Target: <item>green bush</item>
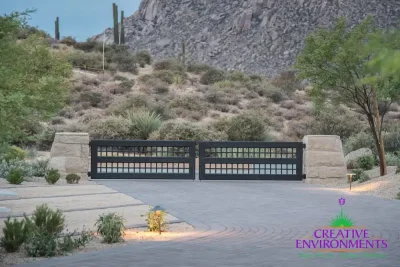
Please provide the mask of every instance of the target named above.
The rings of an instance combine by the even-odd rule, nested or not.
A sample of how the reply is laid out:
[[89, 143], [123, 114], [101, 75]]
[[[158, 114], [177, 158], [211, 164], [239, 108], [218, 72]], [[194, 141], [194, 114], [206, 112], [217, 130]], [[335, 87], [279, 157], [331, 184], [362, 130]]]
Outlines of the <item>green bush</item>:
[[184, 69], [181, 63], [178, 61], [174, 59], [166, 59], [168, 60], [163, 60], [155, 62], [153, 65], [153, 69], [154, 71], [165, 70], [183, 72], [184, 70]]
[[166, 85], [161, 83], [159, 84], [158, 84], [153, 87], [153, 91], [157, 94], [167, 94], [169, 92], [169, 88], [168, 85]]
[[391, 152], [387, 153], [386, 152], [385, 158], [386, 156], [386, 162], [388, 166], [396, 166], [400, 168], [400, 154], [396, 155], [395, 153], [389, 153]]
[[243, 73], [239, 71], [233, 71], [229, 73], [228, 79], [232, 81], [241, 82], [246, 82], [248, 79], [248, 77]]
[[81, 177], [78, 175], [74, 173], [69, 173], [71, 174], [66, 175], [66, 180], [68, 184], [78, 184]]
[[127, 46], [125, 46], [119, 45], [121, 46], [116, 46], [115, 45], [114, 50], [110, 50], [111, 55], [110, 55], [112, 63], [116, 63], [117, 65], [117, 69], [120, 71], [125, 72], [129, 72], [134, 74], [138, 74], [137, 63], [135, 56], [130, 52], [129, 51]]
[[16, 146], [11, 146], [7, 148], [4, 154], [0, 157], [8, 162], [12, 160], [24, 160], [27, 156], [27, 152], [24, 150]]
[[22, 175], [25, 177], [29, 177], [33, 176], [33, 173], [32, 166], [28, 163], [24, 161], [18, 160], [11, 160], [8, 162], [4, 160], [1, 162], [0, 163], [0, 176], [1, 178], [5, 178], [9, 176], [10, 171], [14, 169], [18, 169], [22, 171]]
[[54, 141], [55, 135], [57, 131], [57, 128], [53, 126], [49, 126], [45, 128], [44, 128], [37, 138], [36, 143], [38, 150], [45, 151], [50, 151], [52, 145]]
[[311, 126], [312, 134], [317, 135], [336, 135], [340, 136], [342, 140], [344, 140], [355, 134], [361, 132], [362, 128], [359, 121], [354, 119], [354, 115], [349, 114], [346, 110], [336, 107], [327, 107], [314, 117], [315, 119]]
[[268, 97], [275, 103], [279, 103], [287, 98], [286, 94], [282, 91], [278, 89], [274, 89], [267, 92], [266, 93], [267, 97]]
[[47, 171], [45, 177], [46, 182], [49, 184], [55, 184], [59, 180], [61, 175], [57, 169], [50, 169], [48, 170]]
[[13, 221], [12, 222], [9, 216], [6, 221], [3, 223], [5, 223], [5, 227], [3, 229], [3, 235], [0, 240], [0, 246], [4, 248], [8, 253], [16, 252], [26, 240], [28, 236], [29, 232], [29, 228], [28, 228], [25, 220], [18, 221], [15, 217]]
[[130, 139], [130, 128], [129, 130], [130, 121], [122, 117], [112, 116], [106, 119], [100, 120], [95, 120], [90, 122], [89, 125], [88, 130], [91, 137], [97, 139]]
[[141, 64], [150, 65], [152, 60], [151, 55], [148, 51], [139, 51], [141, 52], [137, 52], [135, 55], [136, 58], [138, 63]]
[[60, 42], [60, 43], [65, 44], [68, 46], [74, 46], [77, 42], [73, 37], [69, 36], [62, 38]]
[[18, 185], [22, 183], [24, 180], [23, 171], [21, 169], [15, 168], [16, 169], [11, 169], [6, 178], [9, 183], [12, 184]]
[[207, 110], [207, 108], [203, 99], [202, 96], [195, 95], [189, 94], [184, 94], [186, 95], [181, 95], [177, 97], [172, 101], [170, 102], [169, 107], [172, 108], [182, 108], [186, 110], [202, 112], [204, 114], [206, 114]]
[[33, 176], [38, 177], [44, 177], [47, 171], [49, 160], [50, 159], [39, 159], [32, 163]]
[[65, 217], [60, 210], [52, 210], [45, 204], [37, 206], [30, 219], [26, 215], [25, 218], [26, 223], [30, 232], [25, 244], [25, 249], [28, 255], [32, 257], [50, 257], [64, 254], [64, 253], [83, 246], [91, 239], [91, 232], [82, 231], [79, 237], [72, 237], [77, 234], [75, 231], [72, 233], [67, 233], [63, 236], [62, 233], [65, 227]]
[[356, 169], [352, 171], [354, 174], [352, 180], [354, 182], [358, 181], [360, 182], [364, 182], [370, 179], [363, 169]]
[[[102, 55], [101, 53], [93, 52], [87, 53], [80, 51], [76, 51], [68, 54], [68, 59], [71, 64], [75, 67], [82, 68], [80, 69], [90, 68], [99, 69], [99, 70], [103, 68], [103, 60]], [[108, 65], [106, 65], [106, 70]]]
[[375, 160], [373, 156], [363, 156], [357, 159], [357, 166], [362, 169], [365, 170], [370, 170], [374, 167], [375, 163]]
[[95, 41], [90, 41], [86, 42], [76, 42], [73, 46], [75, 49], [84, 51], [85, 52], [90, 52], [94, 50], [97, 44]]
[[153, 232], [161, 232], [159, 231], [164, 232], [167, 230], [168, 226], [167, 221], [166, 223], [165, 218], [167, 214], [165, 211], [160, 211], [160, 213], [158, 216], [155, 211], [150, 211], [147, 214], [147, 216], [146, 220], [148, 227], [148, 231]]
[[122, 237], [124, 234], [124, 220], [122, 216], [119, 216], [114, 213], [110, 213], [106, 215], [100, 215], [95, 225], [97, 225], [97, 233], [101, 235], [103, 238], [103, 242], [108, 243], [117, 243], [123, 241]]
[[143, 140], [147, 140], [149, 138], [150, 134], [159, 129], [162, 123], [161, 116], [153, 112], [148, 111], [144, 110], [128, 110], [125, 116], [130, 123], [129, 127], [131, 135]]
[[400, 126], [396, 125], [394, 125], [387, 131], [383, 133], [384, 143], [385, 147], [385, 151], [388, 152], [396, 153], [400, 151]]
[[351, 152], [362, 148], [370, 148], [376, 156], [376, 147], [375, 142], [371, 134], [362, 131], [349, 137], [344, 140], [343, 150], [346, 155]]
[[169, 70], [158, 70], [153, 72], [152, 76], [158, 79], [163, 82], [167, 83], [168, 84], [173, 84], [174, 82], [174, 72], [173, 72]]
[[188, 72], [199, 74], [206, 72], [213, 68], [209, 65], [200, 63], [190, 63], [187, 68]]
[[207, 71], [201, 76], [200, 81], [201, 84], [208, 85], [213, 84], [217, 82], [222, 81], [225, 79], [225, 74], [223, 71], [216, 69], [210, 69]]
[[251, 113], [242, 113], [244, 114], [237, 115], [231, 118], [227, 127], [226, 131], [227, 137], [228, 135], [228, 140], [233, 141], [262, 141], [266, 140], [267, 136], [267, 131], [263, 121], [259, 115]]

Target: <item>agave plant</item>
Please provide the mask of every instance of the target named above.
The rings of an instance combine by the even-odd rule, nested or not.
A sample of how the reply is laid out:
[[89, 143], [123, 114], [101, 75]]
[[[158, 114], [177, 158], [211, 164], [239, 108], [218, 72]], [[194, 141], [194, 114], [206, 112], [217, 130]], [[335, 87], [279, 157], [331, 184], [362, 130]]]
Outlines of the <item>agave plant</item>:
[[126, 112], [125, 116], [130, 122], [130, 126], [131, 134], [143, 140], [147, 140], [151, 133], [159, 129], [162, 123], [161, 116], [158, 114], [145, 110], [130, 110]]

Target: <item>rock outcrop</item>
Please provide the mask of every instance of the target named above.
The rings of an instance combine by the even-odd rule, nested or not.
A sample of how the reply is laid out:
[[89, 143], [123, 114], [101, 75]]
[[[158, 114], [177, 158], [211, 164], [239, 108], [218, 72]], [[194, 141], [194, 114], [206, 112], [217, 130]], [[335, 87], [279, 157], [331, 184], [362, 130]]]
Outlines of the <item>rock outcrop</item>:
[[[206, 63], [229, 70], [234, 69], [255, 73], [272, 75], [291, 66], [299, 52], [303, 48], [305, 38], [318, 26], [328, 26], [333, 24], [336, 18], [346, 16], [351, 25], [356, 25], [368, 14], [373, 14], [379, 27], [395, 26], [399, 22], [400, 14], [400, 0], [245, 0], [142, 0], [138, 11], [131, 16], [126, 18], [125, 24], [126, 40], [127, 44], [135, 50], [147, 49], [158, 59], [176, 56], [180, 53], [181, 41], [186, 41], [187, 56], [192, 60]], [[112, 42], [113, 31], [110, 27], [106, 31], [106, 39], [108, 43]], [[93, 38], [101, 42], [104, 34], [99, 34]]]

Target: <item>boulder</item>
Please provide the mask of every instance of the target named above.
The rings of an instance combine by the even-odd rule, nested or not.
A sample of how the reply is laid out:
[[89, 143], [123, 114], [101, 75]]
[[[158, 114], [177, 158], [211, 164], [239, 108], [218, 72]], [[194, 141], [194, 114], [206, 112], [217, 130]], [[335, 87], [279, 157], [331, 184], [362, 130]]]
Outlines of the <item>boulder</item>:
[[347, 154], [345, 157], [346, 165], [348, 169], [352, 169], [356, 168], [356, 164], [358, 159], [365, 156], [373, 156], [372, 150], [368, 148], [363, 148], [356, 150]]

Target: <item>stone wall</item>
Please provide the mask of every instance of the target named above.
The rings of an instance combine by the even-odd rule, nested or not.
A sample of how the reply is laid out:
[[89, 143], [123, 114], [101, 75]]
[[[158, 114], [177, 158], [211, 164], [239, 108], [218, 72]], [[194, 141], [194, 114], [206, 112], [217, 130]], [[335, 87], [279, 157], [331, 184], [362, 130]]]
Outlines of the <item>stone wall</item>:
[[86, 133], [56, 133], [54, 141], [51, 149], [50, 160], [49, 164], [50, 168], [54, 168], [59, 170], [63, 179], [67, 174], [71, 173], [75, 173], [81, 176], [81, 179], [89, 179], [87, 174], [89, 167], [89, 135]]
[[306, 146], [304, 153], [304, 172], [306, 175], [306, 183], [325, 183], [334, 182], [340, 179], [346, 179], [347, 171], [342, 147], [342, 143], [339, 136], [333, 136], [312, 135], [304, 137], [303, 142]]

